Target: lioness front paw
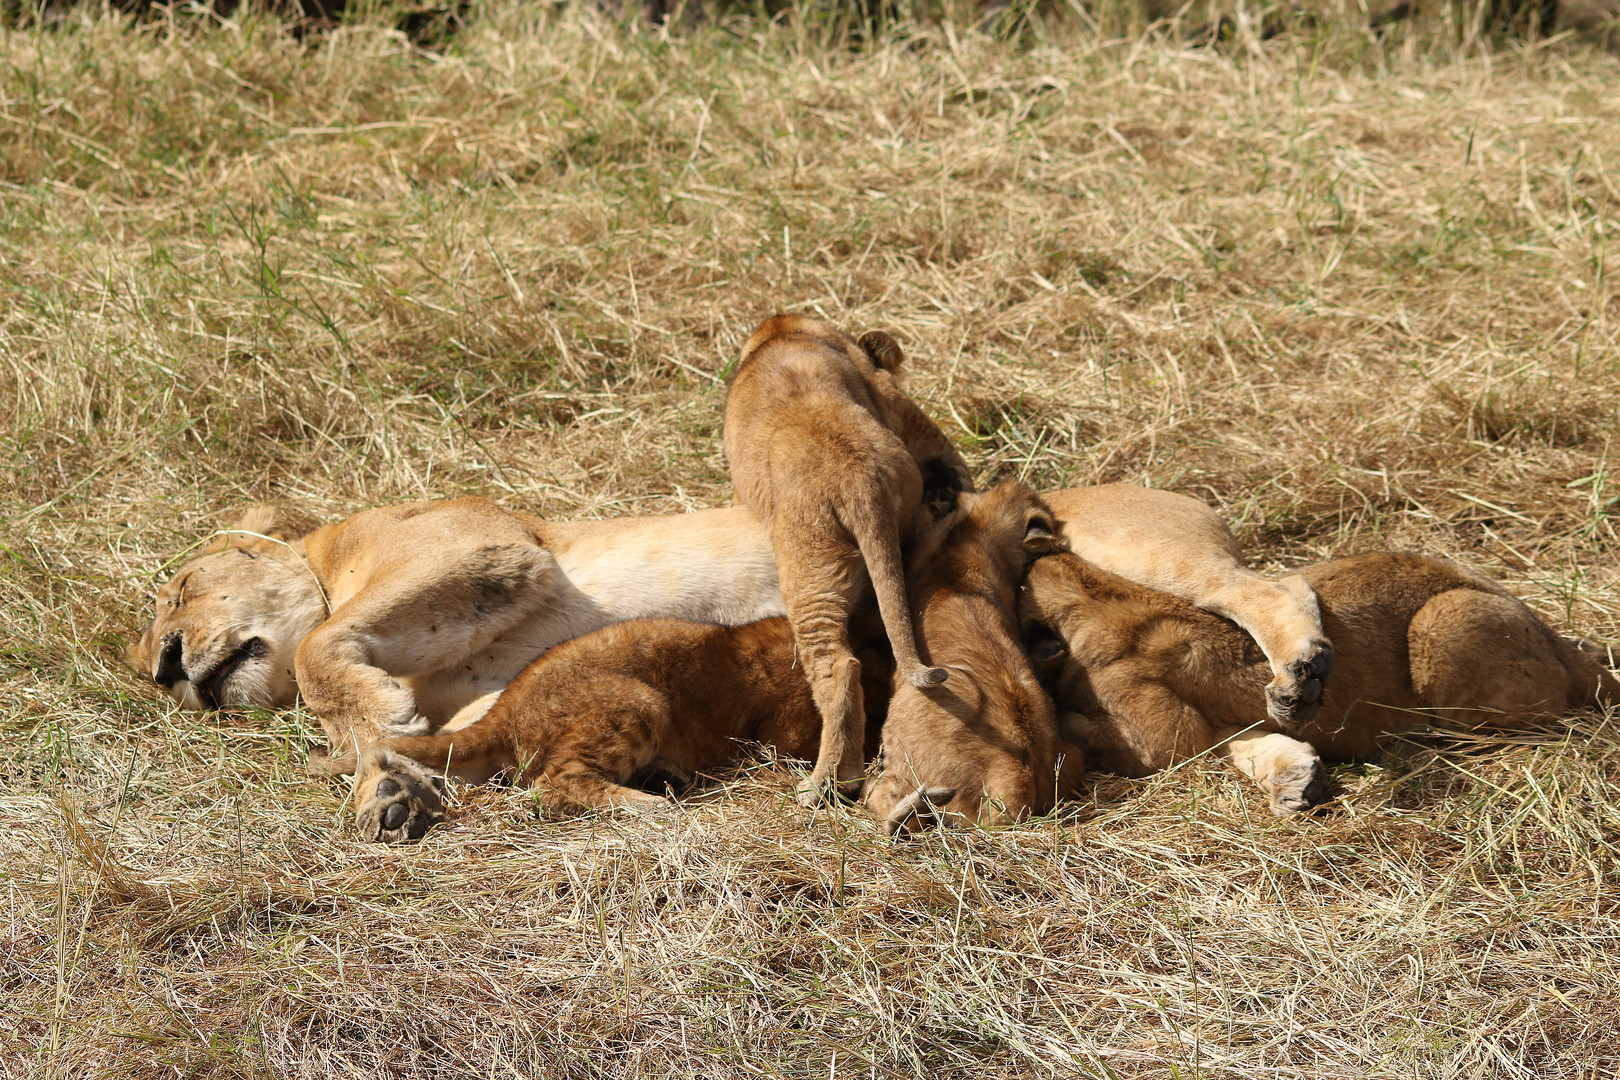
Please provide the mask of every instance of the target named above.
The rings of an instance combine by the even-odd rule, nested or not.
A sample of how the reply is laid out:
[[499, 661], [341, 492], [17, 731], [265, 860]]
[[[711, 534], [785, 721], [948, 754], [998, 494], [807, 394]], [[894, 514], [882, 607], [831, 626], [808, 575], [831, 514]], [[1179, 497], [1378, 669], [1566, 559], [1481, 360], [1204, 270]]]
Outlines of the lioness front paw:
[[432, 775], [414, 762], [390, 751], [368, 751], [362, 757], [355, 777], [356, 828], [363, 839], [392, 844], [408, 839], [420, 839], [431, 826], [445, 820], [445, 807], [442, 796], [443, 779]]
[[1277, 817], [1284, 817], [1307, 810], [1327, 801], [1326, 771], [1319, 758], [1294, 763], [1278, 771], [1267, 784], [1272, 814]]
[[1331, 675], [1334, 662], [1333, 648], [1326, 639], [1316, 639], [1295, 659], [1285, 665], [1284, 672], [1275, 677], [1267, 688], [1267, 712], [1272, 719], [1283, 724], [1303, 723], [1313, 718], [1320, 709], [1323, 695]]

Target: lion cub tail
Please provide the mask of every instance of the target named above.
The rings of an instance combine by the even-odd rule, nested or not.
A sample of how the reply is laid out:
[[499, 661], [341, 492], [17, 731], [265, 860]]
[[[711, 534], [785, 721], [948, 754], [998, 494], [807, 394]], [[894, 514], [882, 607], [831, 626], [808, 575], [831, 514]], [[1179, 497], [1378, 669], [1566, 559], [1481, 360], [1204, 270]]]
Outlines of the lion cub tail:
[[846, 523], [857, 543], [871, 579], [883, 624], [893, 650], [898, 670], [912, 686], [923, 689], [945, 682], [948, 674], [943, 668], [924, 666], [919, 656], [906, 595], [906, 586], [898, 533], [889, 516], [868, 513]]

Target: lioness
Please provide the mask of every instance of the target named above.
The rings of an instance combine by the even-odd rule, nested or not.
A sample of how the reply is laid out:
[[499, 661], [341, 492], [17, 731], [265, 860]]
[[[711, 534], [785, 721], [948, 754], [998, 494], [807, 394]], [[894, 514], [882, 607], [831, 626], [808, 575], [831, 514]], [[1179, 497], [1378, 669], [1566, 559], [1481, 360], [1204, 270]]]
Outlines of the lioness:
[[962, 493], [955, 511], [919, 535], [910, 552], [909, 597], [921, 637], [933, 660], [949, 669], [952, 677], [942, 685], [920, 688], [897, 676], [882, 737], [881, 772], [866, 788], [865, 803], [891, 834], [943, 813], [990, 825], [1046, 811], [1081, 780], [1082, 756], [1074, 746], [1061, 746], [1052, 706], [1036, 677], [1021, 643], [1017, 589], [1030, 559], [1058, 549], [1055, 519], [1040, 498], [1024, 486], [1008, 481], [982, 494]]
[[1268, 668], [1242, 629], [1202, 609], [1102, 570], [1069, 553], [1040, 558], [1028, 572], [1019, 610], [1031, 628], [1049, 628], [1061, 643], [1036, 641], [1036, 658], [1058, 660], [1055, 691], [1064, 735], [1081, 745], [1092, 767], [1140, 777], [1213, 748], [1263, 786], [1278, 816], [1308, 808], [1323, 799], [1321, 752], [1331, 758], [1363, 758], [1376, 752], [1381, 738], [1427, 723], [1456, 728], [1536, 726], [1571, 707], [1620, 702], [1620, 684], [1586, 648], [1562, 638], [1498, 583], [1451, 562], [1412, 554], [1377, 552], [1306, 566], [1299, 575], [1316, 592], [1326, 632], [1336, 645], [1336, 676], [1314, 721], [1279, 725], [1259, 706]]
[[746, 342], [726, 399], [724, 448], [739, 501], [754, 510], [772, 538], [784, 605], [823, 721], [821, 748], [799, 795], [807, 806], [821, 800], [827, 779], [851, 783], [862, 775], [860, 665], [849, 645], [849, 614], [870, 580], [900, 675], [915, 688], [944, 681], [947, 672], [921, 662], [906, 606], [901, 544], [912, 532], [927, 487], [952, 493], [972, 487], [966, 464], [935, 424], [902, 392], [897, 379], [904, 355], [890, 336], [874, 331], [856, 342], [824, 322], [781, 315], [765, 321]]
[[[734, 625], [783, 613], [770, 541], [746, 508], [588, 522], [551, 523], [475, 498], [372, 509], [298, 537], [274, 508], [252, 509], [204, 554], [185, 563], [158, 593], [155, 619], [128, 653], [135, 667], [189, 710], [236, 705], [289, 707], [299, 693], [326, 730], [334, 754], [389, 733], [419, 733], [471, 720], [528, 663], [553, 644], [625, 617], [677, 617]], [[1049, 494], [1064, 539], [1102, 566], [1212, 604], [1254, 633], [1274, 661], [1273, 669], [1309, 671], [1295, 646], [1321, 636], [1319, 616], [1308, 588], [1292, 590], [1242, 569], [1235, 543], [1216, 514], [1198, 501], [1163, 491], [1114, 484]]]
[[[818, 745], [820, 720], [803, 672], [796, 667], [792, 632], [785, 618], [772, 618], [732, 628], [680, 620], [636, 620], [612, 625], [553, 648], [524, 669], [481, 718], [463, 729], [432, 735], [387, 738], [364, 749], [355, 768], [356, 823], [363, 838], [391, 842], [418, 838], [445, 814], [434, 776], [443, 773], [477, 783], [508, 769], [551, 807], [662, 809], [670, 805], [668, 799], [625, 785], [651, 768], [686, 776], [736, 759], [742, 740], [770, 745], [790, 757], [807, 758]], [[349, 771], [355, 764], [339, 760], [330, 771]]]
[[706, 510], [684, 515], [557, 523], [504, 509], [484, 498], [465, 498], [368, 510], [299, 538], [288, 538], [273, 509], [257, 507], [201, 557], [186, 564], [157, 594], [157, 616], [129, 657], [186, 708], [215, 708], [229, 704], [288, 707], [300, 692], [326, 731], [333, 753], [367, 744], [384, 735], [431, 730], [469, 706], [487, 705], [529, 662], [555, 644], [621, 620], [647, 616], [676, 617], [734, 625], [783, 614], [770, 545], [745, 507]]

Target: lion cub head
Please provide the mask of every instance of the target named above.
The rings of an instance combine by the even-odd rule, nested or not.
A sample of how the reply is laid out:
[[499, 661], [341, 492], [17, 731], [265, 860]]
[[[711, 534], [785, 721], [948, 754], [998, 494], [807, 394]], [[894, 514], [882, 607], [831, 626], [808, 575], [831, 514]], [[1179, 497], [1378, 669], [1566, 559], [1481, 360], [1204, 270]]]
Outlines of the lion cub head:
[[299, 642], [328, 616], [322, 589], [305, 561], [285, 543], [286, 525], [273, 507], [254, 507], [199, 557], [184, 565], [156, 594], [156, 617], [137, 643], [126, 649], [126, 659], [187, 710], [210, 710], [233, 704], [271, 708], [291, 706], [297, 695], [294, 659]]
[[1065, 550], [1052, 512], [1038, 494], [1016, 481], [1005, 481], [983, 492], [962, 492], [955, 508], [923, 525], [909, 549], [907, 559], [932, 581], [973, 585], [988, 568], [999, 590], [1015, 589], [1029, 566], [1044, 555]]

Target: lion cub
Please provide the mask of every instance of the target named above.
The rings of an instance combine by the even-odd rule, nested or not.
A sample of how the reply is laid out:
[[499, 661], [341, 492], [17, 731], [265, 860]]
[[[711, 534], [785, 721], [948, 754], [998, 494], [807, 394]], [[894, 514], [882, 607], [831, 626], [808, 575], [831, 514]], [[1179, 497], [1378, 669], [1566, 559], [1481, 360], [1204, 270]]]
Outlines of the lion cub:
[[906, 605], [901, 546], [913, 531], [921, 503], [947, 503], [972, 483], [964, 461], [935, 424], [904, 394], [896, 378], [904, 359], [898, 344], [882, 332], [870, 332], [856, 342], [823, 321], [779, 315], [765, 322], [744, 345], [741, 361], [728, 393], [724, 426], [724, 448], [739, 501], [754, 511], [771, 535], [784, 604], [823, 724], [814, 770], [800, 788], [801, 803], [815, 805], [831, 775], [846, 783], [861, 776], [863, 716], [859, 663], [849, 645], [848, 620], [869, 576], [900, 675], [913, 688], [944, 682], [946, 670], [922, 663]]
[[[394, 737], [373, 743], [360, 754], [354, 780], [357, 826], [363, 837], [391, 843], [419, 837], [445, 814], [434, 772], [479, 782], [510, 769], [549, 806], [668, 808], [669, 800], [626, 785], [636, 777], [663, 771], [685, 776], [735, 759], [741, 739], [771, 745], [787, 756], [807, 758], [817, 746], [820, 723], [807, 682], [795, 665], [792, 632], [785, 618], [771, 618], [732, 628], [680, 620], [654, 619], [620, 622], [556, 646], [526, 667], [481, 717], [467, 727], [430, 736]], [[342, 773], [350, 763], [338, 760], [328, 770]]]
[[1275, 815], [1306, 809], [1324, 798], [1319, 750], [1332, 759], [1374, 755], [1382, 737], [1428, 723], [1455, 728], [1530, 728], [1572, 707], [1620, 701], [1620, 683], [1582, 647], [1559, 636], [1497, 582], [1448, 561], [1405, 553], [1372, 553], [1307, 566], [1300, 573], [1319, 599], [1323, 628], [1335, 645], [1335, 676], [1313, 721], [1280, 726], [1267, 715], [1263, 694], [1271, 668], [1247, 634], [1223, 618], [1100, 570], [1070, 553], [1041, 558], [1028, 572], [1020, 610], [1033, 631], [1048, 627], [1061, 641], [1036, 641], [1033, 654], [1059, 668], [1054, 688], [1065, 735], [1081, 744], [1093, 767], [1140, 777], [1213, 748], [1267, 790]]
[[963, 493], [956, 511], [920, 534], [913, 545], [910, 599], [928, 655], [952, 673], [947, 683], [923, 690], [897, 676], [882, 737], [881, 774], [868, 785], [864, 801], [889, 833], [911, 829], [942, 812], [990, 825], [1046, 811], [1081, 780], [1082, 760], [1077, 748], [1060, 743], [1053, 710], [1021, 645], [1016, 591], [1031, 558], [1057, 549], [1055, 520], [1041, 499], [1027, 488], [1009, 481], [981, 494]]

